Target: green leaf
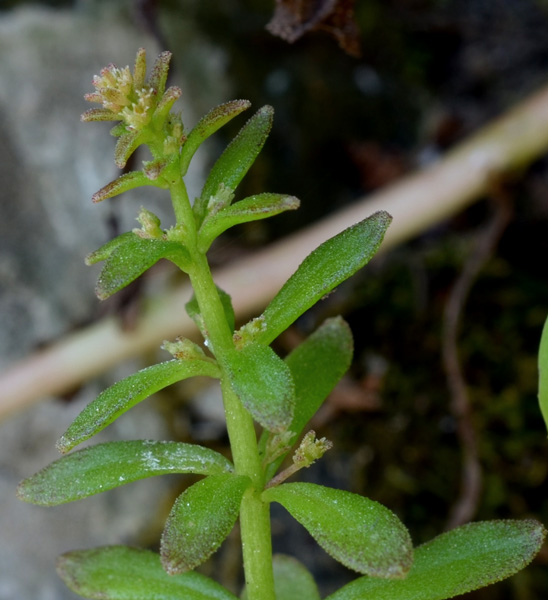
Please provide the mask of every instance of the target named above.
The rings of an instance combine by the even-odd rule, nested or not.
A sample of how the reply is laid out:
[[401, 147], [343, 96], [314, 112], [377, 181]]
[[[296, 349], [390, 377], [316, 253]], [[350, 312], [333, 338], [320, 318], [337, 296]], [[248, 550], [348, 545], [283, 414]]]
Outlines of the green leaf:
[[170, 260], [182, 269], [187, 269], [190, 264], [190, 258], [186, 249], [178, 242], [144, 238], [134, 234], [132, 238], [127, 237], [110, 253], [100, 274], [96, 288], [96, 295], [103, 301], [129, 284], [151, 267], [162, 258]]
[[511, 576], [526, 566], [541, 548], [546, 532], [541, 524], [532, 520], [518, 521], [497, 521], [472, 523], [443, 534], [416, 549], [414, 563], [406, 579], [394, 581], [379, 580], [362, 577], [348, 584], [329, 596], [327, 600], [445, 600], [491, 584]]
[[152, 178], [148, 178], [142, 171], [132, 171], [122, 175], [102, 188], [92, 196], [92, 201], [96, 203], [115, 196], [135, 188], [145, 186], [165, 187], [165, 185], [161, 185], [158, 181], [153, 181]]
[[233, 470], [231, 463], [219, 453], [197, 445], [174, 442], [138, 440], [110, 442], [104, 443], [81, 450], [55, 461], [36, 474], [26, 479], [18, 486], [17, 494], [20, 499], [35, 504], [46, 506], [53, 506], [77, 500], [139, 480], [153, 476], [174, 473], [188, 473], [206, 475], [226, 473]]
[[[340, 317], [336, 317], [327, 320], [303, 342], [292, 351], [284, 360], [290, 369], [295, 387], [295, 399], [294, 416], [288, 429], [293, 435], [287, 442], [288, 446], [292, 446], [297, 440], [307, 423], [316, 413], [326, 398], [350, 366], [353, 353], [353, 343], [351, 330], [346, 322]], [[268, 466], [266, 477], [267, 481], [272, 477], [285, 457], [285, 453]], [[261, 441], [261, 447], [265, 447], [267, 435], [264, 431]]]
[[126, 232], [114, 238], [106, 243], [98, 249], [87, 256], [85, 260], [86, 265], [92, 265], [105, 260], [108, 259], [113, 252], [120, 247], [134, 240], [135, 236], [134, 232]]
[[297, 209], [300, 203], [296, 197], [280, 194], [265, 193], [248, 197], [231, 206], [224, 207], [218, 212], [211, 211], [206, 217], [199, 231], [199, 247], [204, 253], [218, 236], [229, 228], [242, 223], [263, 219], [279, 214], [284, 211]]
[[161, 560], [166, 571], [172, 575], [190, 570], [202, 563], [218, 548], [233, 528], [239, 514], [242, 497], [251, 483], [249, 477], [233, 475], [214, 475], [206, 478], [191, 486], [178, 497], [168, 518], [161, 540]]
[[270, 303], [263, 314], [265, 326], [254, 340], [267, 346], [281, 333], [287, 329], [294, 321], [329, 292], [365, 265], [375, 254], [391, 221], [390, 214], [380, 210], [368, 218], [350, 227], [322, 244], [306, 258]]
[[[190, 301], [185, 304], [185, 309], [189, 317], [193, 320], [200, 330], [204, 338], [207, 340], [208, 336], [203, 321], [197, 299], [194, 294]], [[225, 318], [231, 331], [234, 331], [235, 325], [235, 315], [230, 295], [225, 292], [220, 288], [216, 286], [224, 311]]]
[[[317, 587], [312, 575], [303, 564], [293, 557], [281, 554], [275, 554], [272, 561], [275, 589], [275, 596], [276, 600], [320, 600], [320, 595]], [[245, 587], [241, 595], [241, 600], [248, 600], [247, 591]]]
[[281, 485], [265, 490], [262, 495], [263, 500], [279, 502], [299, 522], [303, 525], [325, 551], [342, 564], [363, 574], [384, 578], [403, 578], [409, 570], [413, 561], [413, 553], [411, 541], [408, 531], [397, 517], [383, 505], [364, 497], [348, 492], [308, 483], [293, 483]]
[[275, 585], [275, 592], [276, 600], [320, 600], [320, 595], [312, 574], [306, 568], [303, 564], [293, 557], [281, 554], [273, 555], [273, 566]]
[[273, 116], [273, 108], [269, 106], [264, 106], [248, 121], [228, 146], [216, 162], [208, 175], [200, 196], [195, 202], [194, 209], [199, 226], [205, 216], [210, 198], [218, 193], [220, 187], [233, 192], [246, 174], [264, 145], [272, 126]]
[[193, 156], [200, 145], [209, 137], [224, 125], [236, 116], [251, 106], [250, 102], [246, 100], [235, 100], [220, 105], [213, 109], [203, 117], [194, 127], [189, 134], [183, 146], [180, 157], [181, 171], [182, 176], [186, 175], [190, 163]]
[[538, 398], [541, 411], [546, 427], [548, 428], [548, 318], [544, 325], [541, 337], [538, 360], [539, 378], [539, 385]]
[[59, 557], [57, 567], [59, 575], [70, 589], [85, 598], [92, 600], [182, 600], [237, 600], [236, 596], [214, 581], [200, 574], [193, 572], [175, 576], [168, 575], [162, 568], [159, 555], [150, 551], [119, 546], [113, 546], [89, 550], [71, 551]]
[[136, 130], [121, 134], [115, 148], [115, 164], [121, 169], [125, 167], [129, 158], [138, 147], [146, 141], [142, 131]]
[[227, 367], [228, 374], [232, 388], [240, 400], [256, 421], [269, 431], [279, 432], [287, 428], [293, 418], [294, 400], [294, 386], [289, 368], [281, 358], [269, 347], [251, 343], [240, 350], [234, 351], [230, 356]]
[[211, 360], [187, 360], [183, 361], [175, 359], [145, 368], [116, 383], [104, 391], [93, 401], [84, 408], [57, 443], [57, 447], [61, 453], [65, 453], [105, 428], [133, 406], [160, 390], [176, 382], [195, 376], [219, 377], [219, 371], [217, 365]]

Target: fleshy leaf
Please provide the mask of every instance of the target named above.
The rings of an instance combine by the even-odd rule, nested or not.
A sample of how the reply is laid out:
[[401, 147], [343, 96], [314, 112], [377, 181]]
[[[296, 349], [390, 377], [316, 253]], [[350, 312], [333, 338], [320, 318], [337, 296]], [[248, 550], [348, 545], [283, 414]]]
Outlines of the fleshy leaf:
[[92, 600], [182, 600], [239, 600], [234, 595], [213, 580], [198, 573], [191, 572], [175, 576], [168, 575], [161, 566], [160, 557], [155, 552], [121, 546], [113, 546], [93, 549], [68, 552], [58, 558], [57, 570], [61, 578], [70, 589], [85, 598]]
[[183, 269], [189, 268], [190, 260], [188, 253], [181, 243], [177, 242], [143, 238], [135, 234], [132, 238], [127, 238], [112, 251], [107, 259], [99, 277], [96, 289], [96, 294], [100, 300], [104, 300], [128, 285], [162, 258], [170, 260]]
[[[235, 325], [235, 315], [230, 295], [223, 291], [220, 287], [216, 287], [224, 310], [224, 314], [230, 329], [230, 331], [234, 331]], [[207, 332], [205, 331], [198, 303], [196, 297], [193, 295], [190, 301], [184, 306], [188, 315], [196, 324], [200, 330], [204, 338], [207, 339]]]
[[87, 256], [85, 260], [86, 265], [92, 265], [105, 260], [109, 258], [114, 251], [121, 246], [131, 241], [135, 238], [135, 234], [132, 232], [126, 232], [114, 238], [106, 243], [98, 249]]
[[284, 211], [298, 209], [300, 202], [296, 197], [280, 194], [264, 193], [246, 198], [217, 212], [211, 212], [205, 219], [199, 232], [199, 246], [203, 252], [207, 251], [214, 239], [229, 228], [242, 223], [263, 219], [279, 214]]
[[289, 368], [285, 363], [270, 347], [252, 343], [233, 353], [227, 367], [231, 387], [245, 407], [259, 424], [269, 431], [279, 432], [287, 428], [293, 417], [294, 403], [294, 386]]
[[544, 325], [541, 337], [538, 360], [539, 378], [539, 385], [538, 398], [541, 411], [546, 427], [548, 428], [548, 318]]
[[415, 549], [414, 563], [407, 577], [403, 580], [391, 581], [362, 577], [346, 585], [325, 600], [445, 600], [497, 582], [511, 576], [529, 564], [541, 547], [546, 533], [543, 526], [534, 520], [514, 521], [507, 520], [471, 523], [443, 534]]
[[193, 485], [180, 495], [176, 501], [167, 520], [161, 541], [161, 558], [163, 566], [170, 575], [178, 574], [190, 570], [204, 562], [220, 545], [231, 531], [238, 517], [242, 498], [251, 482], [248, 477], [232, 475], [214, 475], [206, 478]]
[[111, 121], [118, 120], [121, 118], [117, 114], [108, 109], [104, 108], [92, 108], [84, 112], [81, 116], [81, 122], [107, 121]]
[[199, 225], [203, 221], [210, 198], [216, 195], [221, 185], [227, 190], [233, 192], [245, 175], [255, 160], [266, 140], [272, 126], [273, 116], [273, 109], [269, 106], [264, 106], [248, 121], [230, 143], [216, 162], [208, 175], [200, 196], [195, 202], [194, 209]]
[[[353, 345], [352, 334], [348, 325], [341, 317], [336, 317], [327, 320], [303, 342], [284, 359], [291, 371], [295, 387], [295, 404], [293, 420], [288, 428], [292, 435], [285, 441], [290, 448], [297, 440], [307, 423], [316, 413], [323, 402], [350, 366], [353, 353]], [[269, 465], [266, 476], [267, 480], [272, 477], [283, 460], [286, 452]], [[268, 435], [265, 431], [261, 439], [263, 449]]]
[[306, 258], [266, 308], [263, 314], [265, 326], [255, 339], [262, 344], [269, 345], [280, 333], [284, 331], [302, 314], [338, 285], [350, 277], [367, 263], [373, 257], [381, 243], [392, 217], [384, 211], [378, 211], [368, 218], [350, 227], [322, 244]]
[[122, 133], [119, 138], [115, 148], [115, 164], [120, 168], [124, 168], [130, 156], [143, 142], [142, 132], [138, 130], [134, 130], [126, 133]]
[[153, 115], [153, 121], [159, 123], [163, 123], [167, 117], [173, 105], [182, 95], [182, 90], [176, 86], [171, 86], [166, 91], [157, 106]]
[[194, 127], [189, 134], [185, 142], [180, 156], [181, 174], [183, 176], [187, 173], [190, 162], [197, 149], [205, 140], [233, 118], [251, 106], [250, 102], [246, 100], [235, 100], [220, 105], [213, 109], [202, 118]]
[[96, 203], [115, 196], [135, 188], [143, 186], [159, 186], [158, 182], [150, 180], [152, 178], [147, 178], [143, 172], [139, 171], [133, 171], [124, 174], [102, 188], [92, 196], [92, 201]]
[[363, 496], [310, 483], [292, 483], [270, 488], [263, 492], [262, 497], [265, 501], [275, 501], [281, 503], [295, 519], [303, 525], [325, 551], [342, 564], [360, 573], [382, 578], [395, 579], [405, 577], [413, 561], [413, 553], [411, 541], [408, 531], [398, 518], [384, 506]]
[[116, 383], [104, 391], [93, 401], [84, 408], [57, 443], [57, 447], [61, 453], [65, 453], [105, 428], [133, 406], [160, 390], [176, 382], [195, 376], [219, 377], [218, 366], [212, 360], [187, 360], [183, 361], [175, 359], [145, 368]]
[[[312, 574], [307, 569], [304, 565], [292, 556], [281, 554], [275, 554], [272, 561], [275, 589], [275, 594], [276, 600], [320, 600], [320, 595]], [[248, 600], [247, 591], [245, 587], [241, 595], [241, 600]]]
[[174, 473], [188, 473], [204, 475], [227, 473], [233, 470], [231, 463], [222, 455], [210, 449], [192, 444], [144, 440], [108, 442], [86, 448], [59, 459], [32, 476], [21, 482], [17, 489], [17, 494], [20, 499], [35, 504], [46, 506], [53, 506], [77, 500], [112, 489], [135, 481], [153, 476]]
[[172, 54], [168, 51], [164, 51], [157, 57], [148, 83], [155, 91], [157, 98], [161, 98], [163, 96], [168, 75], [170, 61]]

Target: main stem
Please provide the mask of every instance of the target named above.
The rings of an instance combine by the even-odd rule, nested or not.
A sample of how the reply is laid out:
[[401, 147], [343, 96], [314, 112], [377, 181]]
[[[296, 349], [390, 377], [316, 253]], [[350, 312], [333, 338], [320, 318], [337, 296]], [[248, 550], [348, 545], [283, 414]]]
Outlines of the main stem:
[[193, 266], [189, 275], [205, 326], [211, 350], [214, 354], [222, 371], [221, 382], [227, 427], [236, 474], [249, 477], [252, 484], [243, 497], [240, 509], [240, 523], [247, 596], [248, 600], [275, 600], [273, 573], [269, 505], [261, 500], [260, 494], [264, 488], [264, 474], [261, 464], [253, 420], [233, 391], [227, 373], [235, 350], [232, 336], [217, 289], [213, 280], [206, 255], [198, 250], [196, 225], [184, 183], [178, 176], [173, 181], [171, 188], [173, 204], [178, 223], [184, 223], [186, 245], [192, 259]]

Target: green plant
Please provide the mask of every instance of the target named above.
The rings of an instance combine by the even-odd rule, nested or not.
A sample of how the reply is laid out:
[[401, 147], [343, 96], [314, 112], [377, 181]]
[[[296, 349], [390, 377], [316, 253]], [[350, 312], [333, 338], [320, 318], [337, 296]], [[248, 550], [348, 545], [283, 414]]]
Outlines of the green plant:
[[[272, 125], [273, 109], [264, 106], [247, 122], [211, 169], [199, 198], [190, 204], [183, 178], [195, 151], [206, 138], [250, 106], [246, 100], [234, 100], [211, 110], [188, 134], [172, 106], [182, 93], [176, 86], [165, 90], [170, 54], [161, 54], [147, 80], [145, 51], [140, 49], [133, 72], [110, 65], [94, 78], [96, 92], [85, 97], [103, 106], [85, 112], [83, 121], [122, 121], [111, 130], [118, 139], [114, 160], [121, 169], [138, 146], [147, 145], [153, 157], [139, 170], [126, 173], [94, 194], [96, 202], [140, 186], [154, 186], [169, 190], [177, 223], [164, 230], [157, 216], [143, 208], [138, 217], [141, 228], [120, 235], [87, 257], [88, 264], [104, 261], [96, 292], [102, 300], [120, 290], [164, 257], [188, 274], [195, 293], [185, 308], [203, 335], [205, 348], [183, 338], [163, 345], [174, 358], [143, 370], [111, 386], [86, 407], [57, 443], [63, 454], [99, 432], [140, 401], [168, 385], [193, 376], [206, 376], [220, 380], [233, 461], [207, 448], [184, 443], [141, 440], [104, 443], [69, 454], [19, 484], [19, 498], [40, 505], [56, 505], [90, 496], [147, 477], [169, 473], [190, 473], [206, 476], [183, 492], [174, 504], [162, 535], [160, 553], [120, 546], [70, 552], [60, 557], [58, 571], [68, 586], [83, 597], [116, 600], [167, 599], [228, 600], [236, 597], [218, 583], [192, 570], [214, 553], [240, 518], [246, 587], [243, 594], [248, 600], [319, 599], [314, 579], [295, 558], [271, 555], [269, 504], [278, 501], [330, 555], [362, 576], [329, 596], [329, 600], [442, 600], [511, 576], [530, 562], [541, 546], [546, 531], [534, 520], [473, 523], [446, 533], [413, 550], [409, 534], [398, 518], [383, 505], [355, 494], [308, 483], [284, 483], [295, 471], [311, 465], [329, 449], [331, 443], [310, 431], [297, 443], [306, 425], [349, 366], [352, 353], [352, 336], [342, 318], [329, 319], [283, 361], [269, 345], [312, 305], [367, 263], [379, 246], [392, 217], [381, 211], [325, 242], [309, 255], [260, 316], [235, 331], [234, 314], [229, 296], [214, 285], [206, 256], [212, 241], [229, 227], [298, 208], [298, 199], [282, 194], [261, 193], [233, 203], [235, 190], [261, 150]], [[291, 466], [277, 472], [296, 443]], [[257, 436], [256, 423], [263, 429]]]

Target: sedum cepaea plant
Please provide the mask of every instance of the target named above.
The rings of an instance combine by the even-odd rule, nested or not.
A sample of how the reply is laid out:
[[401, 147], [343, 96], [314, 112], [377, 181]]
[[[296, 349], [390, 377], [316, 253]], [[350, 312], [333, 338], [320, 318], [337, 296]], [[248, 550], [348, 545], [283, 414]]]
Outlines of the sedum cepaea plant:
[[[312, 576], [294, 556], [272, 556], [269, 504], [279, 502], [333, 558], [358, 574], [357, 578], [329, 596], [329, 600], [443, 600], [498, 581], [525, 567], [539, 550], [546, 531], [536, 520], [476, 522], [445, 533], [414, 550], [407, 529], [389, 509], [363, 496], [310, 483], [286, 483], [287, 478], [320, 458], [332, 444], [304, 428], [350, 365], [353, 345], [348, 325], [340, 318], [328, 319], [283, 360], [275, 353], [270, 344], [303, 313], [368, 262], [377, 251], [392, 217], [380, 211], [322, 244], [305, 259], [260, 316], [237, 329], [230, 297], [214, 285], [206, 255], [214, 239], [230, 227], [298, 208], [299, 200], [289, 195], [263, 192], [234, 202], [235, 190], [260, 151], [272, 127], [273, 109], [266, 105], [253, 115], [213, 165], [199, 197], [190, 203], [184, 181], [191, 159], [202, 142], [251, 105], [245, 100], [231, 101], [212, 110], [188, 132], [173, 107], [182, 90], [166, 86], [170, 53], [161, 53], [147, 78], [145, 50], [138, 50], [134, 70], [109, 65], [92, 81], [96, 91], [85, 98], [102, 106], [84, 112], [83, 121], [120, 121], [110, 132], [118, 138], [114, 161], [122, 169], [138, 146], [148, 146], [151, 156], [141, 170], [128, 172], [99, 190], [92, 199], [98, 202], [143, 185], [169, 190], [176, 224], [164, 230], [158, 217], [144, 207], [137, 218], [141, 227], [114, 238], [89, 256], [86, 263], [104, 262], [96, 290], [103, 300], [126, 286], [161, 259], [168, 259], [188, 275], [195, 294], [185, 307], [204, 338], [203, 346], [182, 338], [162, 345], [174, 358], [139, 371], [104, 391], [81, 412], [56, 444], [63, 455], [102, 430], [143, 399], [173, 383], [198, 375], [220, 380], [232, 461], [205, 446], [169, 441], [138, 440], [103, 443], [68, 454], [19, 484], [18, 496], [25, 501], [50, 506], [77, 500], [145, 478], [170, 473], [204, 475], [177, 498], [166, 521], [158, 553], [119, 545], [69, 552], [59, 558], [58, 573], [69, 587], [84, 598], [116, 600], [234, 600], [236, 596], [220, 584], [194, 570], [217, 550], [239, 518], [245, 579], [242, 596], [248, 600], [317, 600], [321, 597]], [[285, 458], [292, 454], [292, 463], [281, 470]]]

